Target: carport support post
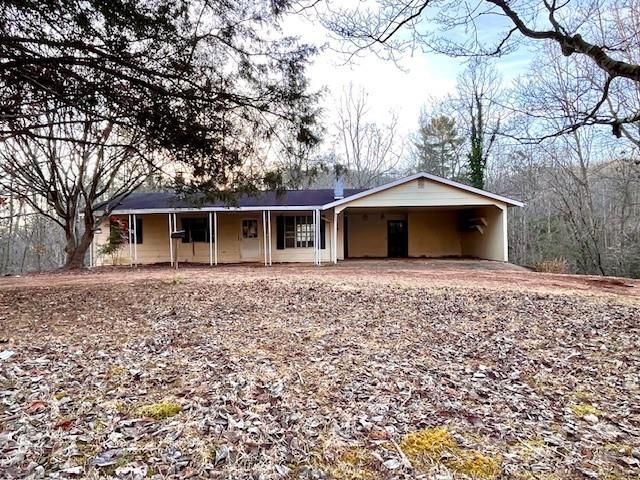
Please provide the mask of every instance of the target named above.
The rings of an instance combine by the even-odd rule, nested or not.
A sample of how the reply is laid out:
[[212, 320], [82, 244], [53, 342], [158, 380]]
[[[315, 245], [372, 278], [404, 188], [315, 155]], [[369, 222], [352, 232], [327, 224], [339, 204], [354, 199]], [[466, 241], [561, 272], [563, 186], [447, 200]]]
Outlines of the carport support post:
[[213, 213], [213, 227], [214, 231], [213, 235], [214, 243], [214, 265], [216, 265], [217, 267], [218, 261], [218, 245], [219, 241], [218, 239], [217, 218], [217, 213], [215, 210]]
[[213, 264], [213, 251], [212, 232], [213, 228], [212, 223], [212, 214], [213, 213], [209, 212], [208, 217], [209, 239], [209, 262], [211, 267]]
[[507, 213], [508, 209], [505, 205], [502, 210], [502, 214], [503, 246], [503, 261], [508, 262], [508, 236], [507, 217]]
[[173, 231], [172, 226], [172, 215], [170, 212], [168, 215], [168, 225], [169, 237], [170, 257], [170, 263], [172, 267], [174, 262], [173, 249], [173, 241], [171, 237], [172, 231]]

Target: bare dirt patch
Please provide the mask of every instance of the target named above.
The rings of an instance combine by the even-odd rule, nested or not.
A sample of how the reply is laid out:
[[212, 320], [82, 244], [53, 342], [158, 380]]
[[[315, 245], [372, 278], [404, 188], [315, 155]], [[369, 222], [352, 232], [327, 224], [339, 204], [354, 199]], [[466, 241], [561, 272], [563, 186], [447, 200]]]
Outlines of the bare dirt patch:
[[319, 269], [226, 267], [216, 270], [189, 268], [177, 273], [157, 267], [130, 272], [112, 270], [83, 275], [33, 276], [0, 282], [0, 352], [15, 352], [0, 363], [0, 478], [46, 477], [79, 478], [327, 478], [350, 479], [405, 478], [569, 478], [636, 479], [640, 471], [640, 313], [635, 284], [604, 286], [583, 278], [456, 265], [438, 270], [423, 262], [387, 265], [374, 262]]

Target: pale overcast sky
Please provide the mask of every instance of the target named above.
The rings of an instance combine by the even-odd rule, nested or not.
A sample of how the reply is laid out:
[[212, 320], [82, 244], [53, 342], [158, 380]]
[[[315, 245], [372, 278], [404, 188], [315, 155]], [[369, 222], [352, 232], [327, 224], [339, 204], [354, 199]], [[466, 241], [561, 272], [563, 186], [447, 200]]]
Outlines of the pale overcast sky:
[[[374, 53], [368, 52], [346, 64], [346, 57], [329, 48], [322, 51], [315, 57], [309, 73], [312, 88], [316, 90], [323, 88], [327, 89], [321, 106], [325, 109], [325, 123], [328, 128], [333, 123], [337, 103], [344, 89], [351, 83], [357, 89], [361, 87], [368, 91], [372, 114], [377, 119], [384, 120], [390, 110], [395, 110], [399, 117], [399, 124], [402, 134], [407, 134], [416, 130], [421, 109], [430, 99], [444, 96], [455, 88], [457, 75], [464, 67], [463, 61], [442, 55], [426, 54], [418, 50], [405, 56], [400, 62], [402, 69], [391, 62], [378, 58]], [[293, 16], [284, 23], [285, 33], [300, 36], [302, 41], [318, 46], [323, 45], [330, 41], [330, 35], [314, 17]], [[496, 64], [507, 83], [524, 72], [530, 61], [530, 55], [524, 51], [499, 60]]]

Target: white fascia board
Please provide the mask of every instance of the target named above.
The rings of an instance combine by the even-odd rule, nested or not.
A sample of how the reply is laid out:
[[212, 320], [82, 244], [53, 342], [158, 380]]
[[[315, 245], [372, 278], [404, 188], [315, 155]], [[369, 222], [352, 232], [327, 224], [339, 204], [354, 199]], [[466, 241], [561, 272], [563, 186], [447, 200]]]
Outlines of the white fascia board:
[[502, 202], [510, 206], [524, 207], [524, 203], [479, 189], [464, 184], [423, 172], [420, 172], [413, 175], [361, 192], [327, 204], [322, 207], [325, 210], [341, 205], [349, 203], [353, 201], [412, 181], [417, 179], [424, 178], [429, 180], [473, 193]]
[[303, 211], [320, 209], [324, 208], [320, 205], [316, 206], [275, 206], [253, 207], [209, 207], [195, 208], [191, 207], [177, 208], [163, 208], [141, 209], [116, 209], [111, 212], [112, 215], [137, 214], [155, 214], [178, 213], [220, 212], [250, 212], [273, 211]]

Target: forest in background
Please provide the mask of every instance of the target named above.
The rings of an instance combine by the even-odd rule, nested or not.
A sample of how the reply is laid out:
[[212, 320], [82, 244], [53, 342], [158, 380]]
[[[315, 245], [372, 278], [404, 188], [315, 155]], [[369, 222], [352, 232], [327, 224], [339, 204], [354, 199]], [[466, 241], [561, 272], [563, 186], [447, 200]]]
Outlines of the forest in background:
[[[41, 101], [48, 109], [21, 124], [9, 124], [0, 159], [3, 176], [0, 194], [0, 274], [13, 274], [57, 268], [71, 261], [65, 250], [82, 252], [87, 240], [87, 205], [136, 189], [175, 188], [175, 172], [188, 171], [187, 178], [203, 177], [197, 187], [219, 191], [232, 184], [254, 193], [273, 185], [304, 188], [331, 187], [337, 175], [344, 176], [347, 186], [367, 188], [422, 170], [520, 200], [527, 205], [509, 210], [510, 261], [533, 268], [576, 273], [640, 277], [640, 84], [621, 72], [613, 72], [584, 55], [573, 55], [582, 47], [577, 38], [563, 34], [567, 29], [584, 27], [590, 36], [615, 53], [630, 72], [640, 64], [640, 5], [638, 0], [612, 0], [574, 9], [561, 26], [556, 17], [565, 6], [546, 4], [559, 41], [527, 45], [535, 53], [528, 72], [514, 82], [504, 83], [498, 69], [500, 59], [486, 51], [471, 55], [454, 91], [427, 103], [411, 135], [401, 132], [393, 110], [383, 122], [370, 115], [374, 100], [362, 86], [347, 85], [334, 102], [334, 119], [319, 118], [323, 136], [314, 127], [316, 111], [304, 80], [304, 61], [316, 52], [289, 43], [273, 44], [256, 30], [231, 30], [235, 44], [199, 36], [192, 48], [220, 52], [222, 60], [188, 66], [189, 88], [167, 94], [187, 104], [187, 113], [209, 108], [208, 142], [198, 142], [202, 125], [195, 125], [192, 140], [175, 131], [170, 143], [157, 144], [158, 125], [138, 125], [137, 118], [122, 117], [132, 106], [111, 112], [112, 91], [89, 91], [103, 110], [86, 112], [95, 104], [58, 106], [58, 99]], [[354, 14], [350, 30], [341, 28], [340, 19], [349, 19], [348, 13], [319, 21], [358, 45], [358, 26], [383, 25], [388, 12], [383, 8], [374, 12], [378, 22]], [[189, 24], [173, 25], [170, 13], [160, 9], [168, 31], [158, 37], [164, 46], [180, 52], [184, 42], [193, 42]], [[61, 151], [66, 156], [48, 159], [66, 183], [53, 190], [45, 172], [39, 183], [25, 173], [41, 164], [41, 157]], [[286, 119], [277, 129], [264, 122], [261, 102], [247, 106], [240, 94], [257, 90], [270, 93], [273, 118]], [[219, 74], [237, 61], [238, 71], [231, 73], [223, 90], [212, 95], [205, 73]], [[282, 58], [274, 65], [248, 63], [254, 46], [276, 50]], [[245, 11], [213, 10], [210, 17], [229, 29]], [[244, 138], [254, 125], [265, 129], [251, 144], [229, 145], [228, 137]], [[190, 97], [194, 84], [213, 99], [239, 99], [238, 103], [202, 104], [204, 96]], [[162, 107], [157, 121], [175, 125], [171, 117], [183, 111]], [[436, 49], [433, 37], [423, 36], [434, 54], [460, 55], [446, 48]], [[105, 76], [99, 69], [93, 85], [119, 78], [117, 69]], [[139, 93], [150, 109], [160, 108], [146, 89]], [[46, 128], [58, 129], [64, 139], [49, 137], [38, 125], [43, 121]], [[68, 173], [78, 159], [82, 159], [83, 179]], [[285, 145], [277, 152], [272, 146], [287, 136], [300, 141]], [[54, 62], [57, 45], [40, 38]], [[218, 57], [191, 55], [183, 61], [189, 63]], [[386, 40], [379, 43], [397, 52], [403, 46]], [[90, 32], [79, 22], [76, 33], [80, 39]], [[247, 109], [231, 123], [227, 112]], [[151, 45], [142, 60], [156, 61]], [[66, 126], [82, 112], [77, 129]], [[70, 191], [75, 193], [66, 198], [67, 210], [58, 200]], [[255, 23], [263, 22], [263, 11], [255, 11]], [[122, 15], [104, 20], [128, 22]], [[201, 122], [201, 114], [182, 121]], [[499, 6], [511, 17], [509, 7], [498, 1]], [[92, 196], [85, 196], [86, 184], [91, 184]], [[124, 25], [137, 34], [138, 25]], [[271, 69], [273, 76], [265, 77], [260, 73]], [[24, 139], [14, 132], [28, 131]]]

